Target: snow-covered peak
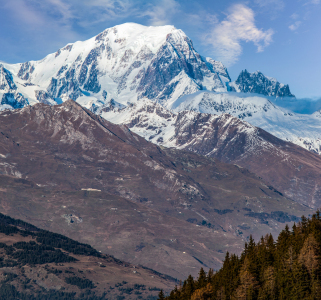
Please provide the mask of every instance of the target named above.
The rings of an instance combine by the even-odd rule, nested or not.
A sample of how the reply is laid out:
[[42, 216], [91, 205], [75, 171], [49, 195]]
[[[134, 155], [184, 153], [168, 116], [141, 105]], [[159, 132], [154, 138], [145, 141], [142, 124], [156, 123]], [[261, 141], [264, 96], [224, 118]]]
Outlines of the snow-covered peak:
[[110, 41], [115, 43], [113, 44], [117, 44], [121, 47], [130, 48], [133, 52], [138, 53], [142, 47], [146, 46], [150, 49], [152, 53], [156, 53], [160, 47], [166, 40], [167, 35], [171, 33], [175, 35], [176, 38], [178, 38], [186, 36], [182, 31], [177, 29], [173, 26], [168, 25], [164, 26], [146, 26], [135, 23], [125, 23], [105, 30], [93, 38], [97, 42], [103, 42], [107, 43]]
[[218, 114], [227, 113], [242, 119], [259, 114], [266, 114], [269, 110], [274, 112], [279, 111], [283, 115], [283, 111], [266, 98], [242, 93], [217, 93], [206, 91], [201, 91], [191, 95], [187, 95], [174, 102], [171, 108], [172, 110], [177, 112], [185, 110], [191, 110], [203, 113]]
[[[179, 42], [187, 38], [185, 34], [173, 26], [145, 26], [134, 23], [125, 23], [105, 30], [99, 34], [87, 40], [68, 44], [54, 53], [48, 55], [40, 61], [30, 61], [22, 64], [6, 65], [13, 73], [17, 73], [20, 78], [31, 81], [38, 84], [47, 83], [51, 79], [52, 75], [58, 76], [66, 71], [67, 67], [78, 62], [83, 63], [85, 62], [90, 63], [100, 58], [105, 70], [115, 70], [117, 63], [120, 64], [125, 62], [129, 62], [136, 59], [135, 55], [152, 54], [156, 54], [159, 49], [166, 41], [169, 34], [172, 34], [176, 41]], [[108, 64], [102, 57], [105, 52], [110, 61]]]
[[108, 102], [112, 99], [122, 104], [133, 103], [142, 98], [147, 98], [167, 106], [168, 102], [172, 102], [184, 95], [192, 93], [199, 90], [226, 91], [226, 82], [230, 81], [226, 68], [219, 62], [204, 58], [195, 50], [192, 42], [183, 31], [172, 26], [145, 26], [133, 23], [125, 23], [105, 30], [96, 36], [90, 39], [69, 44], [39, 61], [31, 61], [20, 64], [5, 66], [9, 71], [25, 83], [31, 84], [47, 91], [48, 95], [59, 102], [71, 99], [76, 100], [80, 97], [88, 97], [88, 104], [94, 96], [98, 101]]
[[219, 61], [215, 61], [215, 60], [209, 57], [206, 57], [205, 59], [207, 63], [213, 71], [217, 73], [224, 78], [229, 79], [224, 82], [226, 82], [231, 81], [229, 75], [227, 71], [227, 69], [223, 64], [223, 63]]

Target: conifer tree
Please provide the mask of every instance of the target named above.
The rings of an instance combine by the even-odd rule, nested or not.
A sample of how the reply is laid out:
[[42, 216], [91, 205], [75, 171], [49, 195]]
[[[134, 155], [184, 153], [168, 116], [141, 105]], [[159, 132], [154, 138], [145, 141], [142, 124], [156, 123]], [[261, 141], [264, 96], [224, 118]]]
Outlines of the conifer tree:
[[161, 290], [158, 295], [158, 300], [164, 300], [165, 298], [165, 296], [162, 289]]
[[196, 288], [199, 289], [205, 287], [207, 283], [207, 277], [205, 272], [203, 268], [200, 269], [200, 270], [198, 279], [196, 283]]
[[186, 283], [184, 289], [184, 294], [185, 294], [187, 299], [190, 299], [191, 296], [194, 292], [196, 288], [195, 287], [195, 283], [193, 277], [190, 275], [189, 275], [186, 281]]
[[317, 269], [319, 265], [319, 259], [318, 246], [317, 242], [312, 234], [310, 234], [305, 240], [303, 247], [301, 249], [298, 259], [299, 263], [300, 263], [306, 267], [310, 275], [313, 276], [314, 273]]

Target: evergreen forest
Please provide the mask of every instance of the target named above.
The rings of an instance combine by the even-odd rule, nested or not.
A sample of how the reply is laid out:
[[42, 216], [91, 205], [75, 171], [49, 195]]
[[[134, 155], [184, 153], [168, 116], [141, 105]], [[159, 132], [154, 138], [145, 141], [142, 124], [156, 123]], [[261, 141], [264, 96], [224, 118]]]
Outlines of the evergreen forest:
[[265, 300], [279, 299], [284, 300], [321, 299], [321, 265], [320, 261], [321, 245], [321, 214], [318, 210], [311, 218], [302, 217], [300, 222], [293, 225], [292, 229], [287, 225], [275, 241], [271, 234], [264, 236], [256, 243], [251, 236], [240, 256], [226, 253], [222, 268], [216, 272], [210, 269], [207, 274], [202, 268], [197, 279], [190, 276], [181, 284], [172, 291], [166, 298], [162, 290], [159, 295], [159, 299], [174, 300], [205, 300], [209, 299], [216, 300], [252, 300], [256, 299]]

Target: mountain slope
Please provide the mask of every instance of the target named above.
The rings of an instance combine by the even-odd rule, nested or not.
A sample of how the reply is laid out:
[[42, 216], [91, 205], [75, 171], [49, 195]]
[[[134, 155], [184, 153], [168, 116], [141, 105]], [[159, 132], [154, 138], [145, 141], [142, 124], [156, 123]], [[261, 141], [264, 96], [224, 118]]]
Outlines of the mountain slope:
[[127, 299], [136, 299], [137, 295], [155, 297], [160, 289], [167, 290], [175, 285], [174, 279], [143, 267], [138, 267], [116, 259], [109, 255], [102, 254], [88, 245], [81, 244], [64, 236], [40, 229], [30, 224], [0, 214], [0, 263], [1, 267], [0, 274], [1, 281], [0, 290], [1, 299], [104, 299], [117, 298], [125, 293]]
[[0, 63], [0, 97], [1, 101], [0, 109], [16, 109], [24, 107], [28, 105], [32, 105], [36, 103], [43, 103], [52, 105], [57, 104], [54, 100], [46, 91], [42, 89], [38, 86], [30, 82], [23, 80], [16, 75], [15, 75], [7, 69]]
[[[4, 182], [1, 191], [1, 212], [33, 223], [40, 227], [60, 232], [94, 246], [99, 250], [112, 254], [121, 259], [143, 265], [164, 273], [180, 278], [197, 271], [200, 266], [218, 268], [226, 248], [239, 253], [241, 244], [252, 234], [257, 238], [265, 231], [278, 232], [283, 222], [291, 222], [303, 214], [310, 214], [311, 210], [295, 203], [267, 185], [255, 175], [240, 167], [224, 163], [189, 152], [160, 148], [132, 132], [125, 126], [115, 125], [92, 113], [71, 100], [57, 106], [39, 104], [19, 110], [0, 112], [0, 170], [2, 174], [15, 176], [18, 185], [14, 188]], [[160, 257], [160, 261], [155, 261], [154, 256]]]
[[[125, 124], [140, 135], [153, 142], [164, 146], [187, 150], [210, 157], [214, 157], [224, 162], [233, 163], [248, 169], [262, 178], [290, 198], [298, 202], [317, 209], [321, 204], [320, 176], [321, 170], [321, 160], [320, 156], [291, 143], [283, 141], [263, 130], [223, 112], [225, 108], [228, 112], [235, 111], [242, 112], [242, 105], [234, 102], [221, 102], [221, 107], [216, 103], [203, 101], [206, 97], [204, 93], [201, 102], [194, 101], [191, 105], [198, 105], [203, 110], [213, 110], [220, 111], [220, 115], [203, 114], [193, 111], [193, 107], [186, 107], [192, 111], [183, 111], [175, 114], [156, 104], [148, 101], [142, 101], [129, 108], [105, 112], [100, 112], [103, 117], [116, 123]], [[253, 104], [252, 111], [268, 110], [277, 109], [271, 102], [257, 103]], [[250, 107], [247, 103], [243, 103], [246, 109]], [[230, 100], [222, 97], [221, 100]], [[247, 114], [245, 109], [242, 113]]]
[[313, 152], [317, 153], [321, 153], [321, 134], [320, 136], [321, 122], [320, 113], [316, 112], [310, 115], [294, 113], [284, 108], [278, 107], [278, 102], [283, 100], [274, 100], [267, 98], [247, 94], [235, 93], [221, 93], [199, 92], [192, 95], [185, 96], [177, 100], [172, 106], [172, 110], [177, 112], [185, 110], [189, 110], [218, 115], [224, 113], [230, 114], [253, 125], [261, 128], [283, 140], [292, 142]]

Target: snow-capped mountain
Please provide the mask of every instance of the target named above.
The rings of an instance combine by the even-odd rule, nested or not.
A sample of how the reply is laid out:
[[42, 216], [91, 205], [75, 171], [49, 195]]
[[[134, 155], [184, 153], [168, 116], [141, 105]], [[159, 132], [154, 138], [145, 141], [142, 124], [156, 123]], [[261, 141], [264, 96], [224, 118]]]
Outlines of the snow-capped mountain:
[[[103, 107], [95, 112], [114, 123], [127, 125], [131, 130], [152, 142], [164, 146], [187, 150], [203, 155], [217, 158], [224, 162], [233, 163], [248, 169], [261, 177], [270, 184], [290, 198], [300, 203], [316, 208], [321, 205], [321, 183], [319, 174], [321, 169], [321, 157], [316, 154], [274, 136], [265, 131], [222, 111], [224, 106], [228, 107], [227, 112], [233, 111], [240, 103], [232, 107], [227, 105], [221, 106], [220, 114], [213, 114], [199, 113], [191, 108], [175, 113], [154, 102], [146, 99], [137, 102], [130, 107], [119, 109], [115, 104], [115, 109], [104, 110]], [[272, 103], [255, 105], [252, 102], [253, 111], [277, 109]]]
[[191, 40], [181, 31], [172, 26], [148, 27], [132, 23], [128, 23], [107, 29], [98, 35], [86, 41], [69, 44], [56, 52], [39, 61], [32, 61], [21, 64], [12, 65], [6, 64], [5, 68], [26, 84], [40, 87], [46, 94], [37, 95], [33, 92], [28, 94], [21, 91], [23, 96], [36, 102], [40, 99], [60, 99], [64, 101], [70, 98], [76, 100], [80, 97], [94, 97], [101, 101], [109, 101], [115, 99], [126, 106], [128, 102], [134, 102], [138, 99], [145, 97], [159, 102], [166, 106], [183, 95], [206, 89], [212, 91], [227, 91], [226, 82], [231, 81], [228, 72], [222, 63], [201, 56], [194, 48]]
[[291, 97], [295, 97], [290, 91], [289, 86], [278, 82], [275, 78], [265, 76], [265, 75], [258, 71], [251, 73], [246, 70], [241, 72], [236, 81], [229, 83], [229, 90], [232, 91], [247, 93], [252, 93], [261, 94], [265, 96], [270, 96], [278, 98]]
[[[261, 97], [253, 96], [252, 92], [260, 93], [279, 98], [293, 96], [290, 92], [288, 86], [278, 83], [276, 79], [266, 77], [261, 72], [251, 73], [244, 70], [235, 82], [231, 82], [228, 72], [222, 63], [209, 58], [202, 57], [194, 48], [191, 40], [181, 31], [172, 26], [164, 26], [148, 27], [132, 23], [127, 23], [108, 29], [86, 41], [69, 44], [39, 61], [32, 61], [14, 65], [2, 64], [0, 70], [0, 108], [18, 108], [40, 102], [50, 104], [56, 104], [71, 98], [94, 112], [109, 111], [117, 104], [119, 109], [145, 99], [156, 101], [164, 107], [177, 112], [188, 109], [214, 114], [229, 113], [264, 129], [280, 138], [293, 142], [315, 152], [320, 152], [321, 138], [319, 134], [320, 124], [319, 112], [314, 115], [297, 115], [278, 107], [277, 103]], [[227, 92], [233, 89], [238, 92]]]

